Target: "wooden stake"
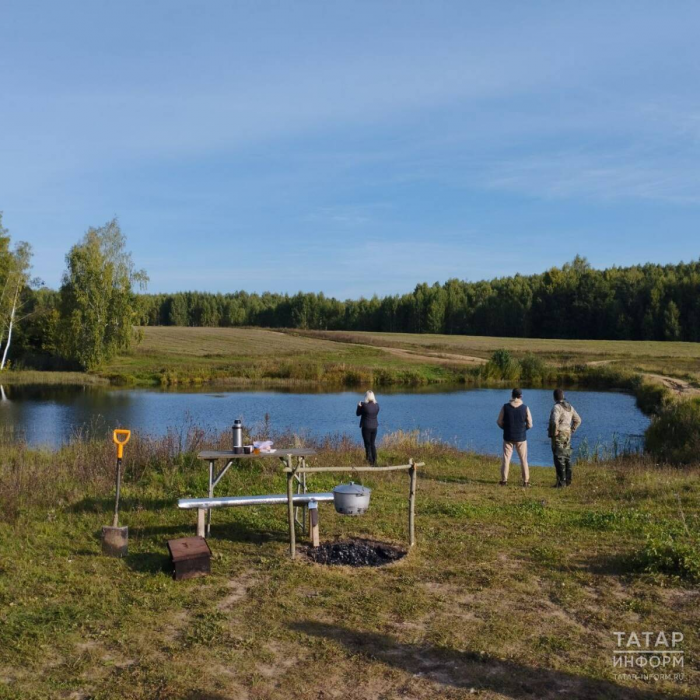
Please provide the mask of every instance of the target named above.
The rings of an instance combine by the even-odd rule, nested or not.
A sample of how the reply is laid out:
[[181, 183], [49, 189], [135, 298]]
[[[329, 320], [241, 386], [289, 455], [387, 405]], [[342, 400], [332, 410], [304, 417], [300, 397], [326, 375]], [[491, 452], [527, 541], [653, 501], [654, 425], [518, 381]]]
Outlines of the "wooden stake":
[[[296, 546], [295, 539], [295, 520], [293, 500], [293, 488], [294, 472], [290, 470], [287, 474], [287, 490], [288, 512], [290, 543], [290, 554], [292, 559], [294, 559]], [[288, 460], [288, 467], [291, 468], [291, 456]]]
[[319, 533], [319, 523], [318, 504], [313, 500], [309, 505], [310, 534], [312, 546], [315, 548], [319, 547], [320, 542]]
[[409, 462], [411, 466], [409, 470], [410, 480], [409, 503], [409, 543], [411, 547], [415, 545], [415, 500], [417, 476], [417, 468], [412, 458]]
[[197, 535], [201, 537], [206, 537], [206, 517], [207, 509], [201, 508], [197, 508]]

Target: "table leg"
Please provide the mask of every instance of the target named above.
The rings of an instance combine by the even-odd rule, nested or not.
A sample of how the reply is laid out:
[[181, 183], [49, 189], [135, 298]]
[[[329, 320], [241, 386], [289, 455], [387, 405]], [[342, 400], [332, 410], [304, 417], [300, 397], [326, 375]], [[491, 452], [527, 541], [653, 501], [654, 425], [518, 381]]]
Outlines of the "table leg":
[[[290, 540], [290, 555], [293, 560], [295, 557], [296, 544], [295, 542], [295, 517], [293, 501], [293, 489], [294, 473], [291, 471], [287, 473], [287, 489], [288, 511], [289, 530]], [[292, 460], [291, 457], [287, 460], [288, 467], [292, 470]]]
[[[308, 517], [307, 519], [308, 512], [308, 508], [306, 505], [302, 507], [302, 534], [306, 535], [308, 531]], [[307, 494], [307, 487], [306, 480], [307, 476], [304, 471], [302, 474], [302, 493]], [[306, 468], [306, 462], [304, 457], [300, 457], [300, 465], [302, 468]]]
[[[214, 478], [214, 461], [209, 461], [209, 498], [213, 498], [213, 492], [214, 488], [213, 484]], [[207, 535], [210, 535], [211, 525], [211, 509], [208, 509], [207, 520]]]
[[415, 533], [415, 501], [417, 477], [417, 469], [412, 458], [408, 461], [411, 466], [409, 470], [410, 481], [409, 494], [409, 544], [411, 548], [416, 544]]

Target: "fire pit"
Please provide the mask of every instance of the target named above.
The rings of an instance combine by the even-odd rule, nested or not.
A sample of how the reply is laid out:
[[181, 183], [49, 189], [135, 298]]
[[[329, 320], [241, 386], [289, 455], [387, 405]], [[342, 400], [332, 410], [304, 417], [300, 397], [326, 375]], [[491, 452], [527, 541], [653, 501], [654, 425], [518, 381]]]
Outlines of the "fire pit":
[[311, 547], [307, 549], [307, 556], [316, 563], [327, 565], [336, 565], [358, 567], [376, 567], [390, 564], [403, 558], [407, 552], [403, 549], [394, 545], [368, 540], [355, 539], [322, 544], [316, 548]]

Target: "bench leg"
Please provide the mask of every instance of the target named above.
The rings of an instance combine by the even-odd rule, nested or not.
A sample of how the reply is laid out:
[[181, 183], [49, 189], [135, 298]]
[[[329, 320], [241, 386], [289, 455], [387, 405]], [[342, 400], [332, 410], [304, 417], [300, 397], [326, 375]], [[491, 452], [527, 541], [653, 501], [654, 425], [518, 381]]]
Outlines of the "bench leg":
[[310, 523], [311, 543], [314, 548], [318, 548], [320, 544], [319, 535], [319, 524], [318, 509], [319, 508], [316, 507], [308, 509]]
[[197, 511], [197, 536], [206, 537], [206, 519], [207, 509], [199, 508]]

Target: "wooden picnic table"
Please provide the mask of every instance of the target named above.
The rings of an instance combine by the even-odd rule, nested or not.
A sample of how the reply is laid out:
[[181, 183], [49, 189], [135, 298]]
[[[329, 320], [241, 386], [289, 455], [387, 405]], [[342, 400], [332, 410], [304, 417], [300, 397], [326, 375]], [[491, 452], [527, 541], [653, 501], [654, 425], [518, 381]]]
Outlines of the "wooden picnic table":
[[[209, 498], [213, 498], [215, 488], [232, 465], [239, 460], [252, 460], [270, 458], [276, 458], [282, 461], [288, 469], [292, 469], [296, 459], [296, 468], [306, 468], [306, 458], [317, 454], [314, 449], [300, 448], [275, 448], [275, 452], [265, 452], [246, 454], [235, 453], [231, 450], [223, 451], [204, 450], [197, 455], [198, 459], [209, 462]], [[306, 473], [302, 471], [301, 475], [294, 475], [297, 483], [297, 493], [307, 493]], [[305, 517], [298, 518], [298, 507], [294, 518], [305, 530]], [[225, 465], [219, 472], [215, 474], [215, 466], [217, 462], [225, 459]], [[211, 509], [208, 509], [207, 518], [207, 535], [210, 535], [211, 517]]]

